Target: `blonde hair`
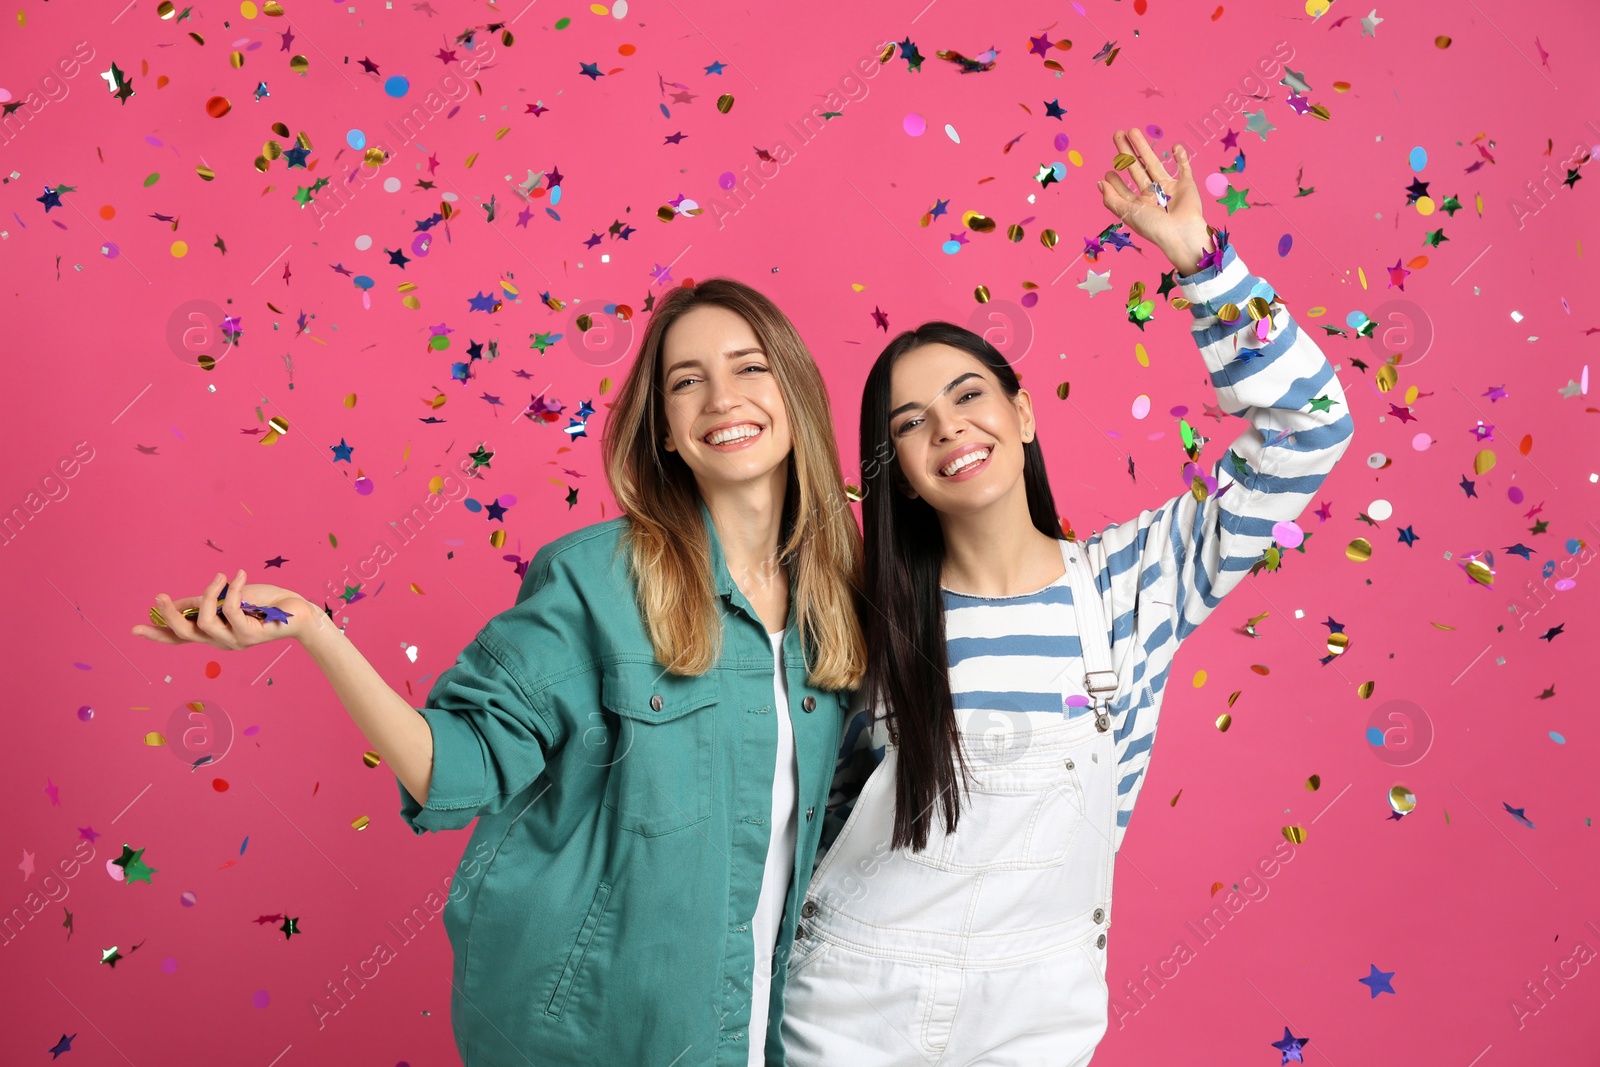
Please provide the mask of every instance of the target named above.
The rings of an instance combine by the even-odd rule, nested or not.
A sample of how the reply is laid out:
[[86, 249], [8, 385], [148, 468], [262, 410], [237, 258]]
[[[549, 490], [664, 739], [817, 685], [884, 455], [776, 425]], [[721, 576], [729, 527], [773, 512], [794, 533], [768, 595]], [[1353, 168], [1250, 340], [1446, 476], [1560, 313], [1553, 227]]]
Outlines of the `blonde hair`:
[[657, 659], [676, 675], [701, 675], [720, 658], [722, 630], [711, 563], [709, 536], [700, 513], [700, 495], [692, 472], [680, 455], [664, 450], [665, 402], [660, 382], [665, 335], [673, 323], [692, 308], [713, 304], [736, 312], [749, 324], [766, 356], [784, 402], [792, 439], [778, 557], [789, 572], [811, 686], [832, 690], [858, 688], [865, 672], [866, 650], [858, 613], [862, 559], [861, 536], [845, 495], [827, 393], [818, 368], [794, 326], [769, 298], [737, 280], [720, 277], [677, 288], [656, 304], [638, 355], [613, 406], [602, 436], [602, 453], [610, 487], [628, 522], [627, 544], [638, 601]]

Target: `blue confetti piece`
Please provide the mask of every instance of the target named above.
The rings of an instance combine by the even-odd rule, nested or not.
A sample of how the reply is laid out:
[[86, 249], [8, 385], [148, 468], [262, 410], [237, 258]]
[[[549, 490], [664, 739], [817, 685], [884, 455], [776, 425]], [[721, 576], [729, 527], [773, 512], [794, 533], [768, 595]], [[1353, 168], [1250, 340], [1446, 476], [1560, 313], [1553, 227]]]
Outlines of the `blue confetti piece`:
[[1373, 726], [1366, 729], [1366, 738], [1368, 742], [1378, 747], [1383, 747], [1384, 741], [1384, 733], [1379, 727]]
[[1550, 738], [1558, 744], [1564, 745], [1566, 741], [1563, 735], [1552, 730], [1549, 734]]
[[243, 855], [248, 845], [249, 838], [247, 834], [240, 846], [239, 854]]

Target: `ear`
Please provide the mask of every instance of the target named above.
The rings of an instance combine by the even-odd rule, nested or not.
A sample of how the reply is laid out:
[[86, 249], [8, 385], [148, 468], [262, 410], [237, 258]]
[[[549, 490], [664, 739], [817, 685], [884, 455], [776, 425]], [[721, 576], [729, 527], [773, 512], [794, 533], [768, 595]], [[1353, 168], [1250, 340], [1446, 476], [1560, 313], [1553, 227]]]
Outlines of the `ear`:
[[1030, 395], [1026, 389], [1019, 389], [1014, 401], [1017, 407], [1021, 423], [1021, 431], [1024, 441], [1030, 441], [1036, 434], [1036, 424]]
[[676, 446], [673, 441], [670, 430], [664, 438], [664, 446], [667, 451], [677, 451]]

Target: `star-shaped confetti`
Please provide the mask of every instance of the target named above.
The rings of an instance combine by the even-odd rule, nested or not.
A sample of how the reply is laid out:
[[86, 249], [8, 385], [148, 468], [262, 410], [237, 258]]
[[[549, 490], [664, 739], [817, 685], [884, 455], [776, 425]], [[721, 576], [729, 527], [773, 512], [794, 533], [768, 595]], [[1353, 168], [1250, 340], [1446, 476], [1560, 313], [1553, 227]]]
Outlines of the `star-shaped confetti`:
[[108, 89], [125, 104], [128, 98], [135, 94], [132, 88], [132, 82], [114, 61], [108, 71], [101, 72], [99, 76], [107, 82]]
[[1475, 482], [1468, 479], [1463, 474], [1460, 485], [1467, 497], [1475, 498], [1477, 495], [1475, 491]]
[[900, 56], [908, 62], [908, 71], [920, 72], [920, 67], [924, 58], [918, 51], [915, 45], [908, 36], [905, 40], [897, 43]]
[[1507, 802], [1502, 802], [1505, 811], [1512, 815], [1519, 823], [1531, 829], [1537, 828], [1525, 815], [1525, 808], [1512, 808]]
[[588, 63], [580, 61], [580, 76], [589, 76], [592, 81], [604, 76], [595, 63]]
[[1374, 1000], [1381, 992], [1385, 992], [1396, 995], [1389, 982], [1397, 972], [1384, 972], [1378, 969], [1375, 964], [1369, 964], [1370, 970], [1369, 976], [1357, 980], [1362, 984], [1368, 985], [1371, 995]]
[[1248, 132], [1257, 132], [1263, 142], [1267, 139], [1267, 133], [1277, 129], [1267, 118], [1265, 108], [1253, 113], [1249, 112], [1242, 113], [1249, 116], [1246, 126]]
[[298, 917], [293, 918], [285, 916], [282, 924], [279, 928], [285, 935], [286, 940], [291, 939], [293, 935], [302, 933], [298, 928]]
[[1303, 1062], [1303, 1047], [1309, 1043], [1309, 1039], [1293, 1037], [1289, 1029], [1285, 1027], [1284, 1039], [1270, 1043], [1282, 1053], [1281, 1066], [1290, 1062]]
[[55, 1046], [47, 1050], [52, 1054], [52, 1060], [56, 1059], [60, 1054], [71, 1050], [71, 1041], [76, 1038], [76, 1034], [69, 1036], [64, 1033]]
[[1541, 634], [1539, 639], [1543, 639], [1550, 643], [1553, 643], [1554, 637], [1559, 635], [1564, 632], [1564, 623], [1549, 629], [1543, 634]]
[[1227, 193], [1216, 201], [1226, 207], [1230, 216], [1238, 210], [1246, 210], [1249, 206], [1246, 200], [1248, 188], [1241, 190], [1230, 186]]
[[1368, 16], [1362, 18], [1360, 22], [1362, 29], [1362, 35], [1367, 36], [1375, 36], [1375, 29], [1378, 24], [1385, 20], [1378, 17], [1374, 7]]
[[1046, 115], [1059, 121], [1066, 112], [1066, 109], [1060, 107], [1058, 98], [1046, 103]]
[[1099, 292], [1108, 290], [1112, 288], [1109, 279], [1110, 274], [1109, 270], [1102, 274], [1098, 274], [1091, 269], [1088, 269], [1084, 281], [1078, 284], [1077, 287], [1086, 291], [1091, 298]]
[[703, 69], [706, 75], [716, 74], [720, 76], [725, 68], [725, 64], [720, 61], [715, 61]]
[[125, 883], [130, 884], [136, 881], [142, 881], [153, 884], [153, 879], [149, 876], [159, 871], [145, 865], [141, 859], [145, 849], [134, 850], [124, 842], [122, 855], [112, 861], [116, 865], [122, 867], [125, 872]]
[[1399, 541], [1409, 546], [1413, 545], [1415, 541], [1419, 539], [1413, 532], [1411, 527], [1407, 526], [1399, 530]]

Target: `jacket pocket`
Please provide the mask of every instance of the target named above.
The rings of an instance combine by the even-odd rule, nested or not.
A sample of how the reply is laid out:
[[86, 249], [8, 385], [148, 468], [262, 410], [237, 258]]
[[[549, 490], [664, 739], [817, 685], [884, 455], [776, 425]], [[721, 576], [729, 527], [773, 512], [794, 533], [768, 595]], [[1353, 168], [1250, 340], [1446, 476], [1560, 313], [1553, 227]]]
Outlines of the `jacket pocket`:
[[580, 973], [583, 962], [603, 914], [612, 888], [611, 884], [599, 883], [580, 930], [555, 989], [546, 1008], [546, 1014], [559, 1018], [562, 1014], [567, 999]]
[[608, 666], [602, 680], [602, 704], [606, 711], [616, 716], [617, 734], [609, 759], [604, 805], [614, 812], [620, 828], [648, 837], [670, 834], [708, 819], [712, 809], [716, 716], [720, 690], [717, 671], [693, 678], [669, 675], [653, 661], [648, 663], [628, 662]]

